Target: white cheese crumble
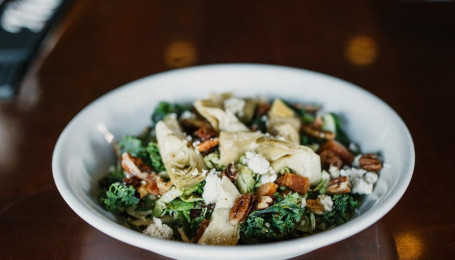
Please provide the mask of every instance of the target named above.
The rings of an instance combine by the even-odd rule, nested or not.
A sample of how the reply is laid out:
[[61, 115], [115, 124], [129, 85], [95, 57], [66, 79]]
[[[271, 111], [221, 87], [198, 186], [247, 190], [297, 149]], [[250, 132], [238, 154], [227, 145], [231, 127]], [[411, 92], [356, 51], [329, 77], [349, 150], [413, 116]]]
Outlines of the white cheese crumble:
[[340, 171], [336, 166], [330, 165], [329, 170], [330, 175], [332, 179], [338, 178], [340, 175]]
[[252, 152], [246, 152], [245, 157], [242, 162], [247, 165], [254, 173], [261, 174], [265, 174], [269, 172], [271, 168], [270, 165], [269, 161], [266, 160], [262, 155]]
[[330, 196], [324, 195], [319, 195], [318, 198], [319, 204], [324, 207], [324, 211], [331, 211], [333, 206], [333, 202]]
[[202, 196], [205, 202], [205, 203], [209, 204], [211, 203], [215, 203], [217, 199], [219, 187], [221, 182], [221, 180], [216, 173], [216, 171], [214, 172], [211, 170], [209, 175], [205, 178], [206, 182]]
[[181, 114], [180, 118], [185, 119], [195, 119], [196, 117], [197, 116], [193, 113], [187, 110], [185, 111]]
[[301, 208], [305, 208], [306, 204], [306, 200], [307, 199], [303, 198], [301, 200], [301, 206], [300, 204]]
[[263, 174], [260, 179], [261, 184], [270, 183], [268, 182], [273, 183], [277, 178], [277, 174], [273, 173], [265, 173], [267, 174]]
[[233, 98], [226, 99], [224, 102], [224, 106], [226, 111], [230, 111], [230, 112], [239, 116], [243, 116], [243, 110], [245, 105], [245, 101], [243, 99], [232, 97]]
[[351, 186], [351, 193], [362, 194], [371, 194], [373, 191], [373, 186], [376, 182], [378, 178], [377, 174], [372, 172], [367, 172], [366, 170], [362, 169], [352, 168], [346, 167], [339, 171], [342, 176], [347, 176], [350, 178]]
[[162, 223], [161, 219], [153, 217], [153, 221], [152, 222], [142, 233], [152, 237], [164, 239], [172, 239], [173, 235], [173, 230], [167, 225]]

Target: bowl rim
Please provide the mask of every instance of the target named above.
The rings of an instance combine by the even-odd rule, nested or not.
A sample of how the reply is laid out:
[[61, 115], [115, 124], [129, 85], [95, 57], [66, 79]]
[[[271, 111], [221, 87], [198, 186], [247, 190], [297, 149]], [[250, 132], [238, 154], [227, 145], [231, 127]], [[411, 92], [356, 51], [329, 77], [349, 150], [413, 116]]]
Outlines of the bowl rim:
[[[363, 88], [341, 79], [325, 74], [304, 69], [277, 65], [246, 63], [232, 63], [230, 64], [211, 64], [167, 71], [144, 77], [126, 84], [110, 91], [93, 101], [74, 116], [61, 133], [55, 145], [52, 157], [52, 165], [53, 177], [58, 190], [63, 198], [73, 211], [88, 223], [105, 234], [131, 245], [165, 255], [169, 255], [178, 245], [178, 252], [173, 255], [200, 257], [209, 257], [213, 259], [235, 257], [244, 257], [263, 256], [258, 258], [269, 257], [275, 255], [279, 248], [286, 248], [286, 256], [296, 256], [327, 245], [332, 244], [356, 234], [374, 224], [394, 207], [406, 191], [412, 177], [415, 163], [415, 155], [414, 144], [410, 133], [403, 120], [391, 107], [378, 97]], [[368, 210], [357, 217], [355, 225], [349, 222], [332, 229], [306, 237], [266, 244], [248, 245], [239, 245], [234, 247], [216, 246], [205, 246], [175, 241], [163, 240], [146, 236], [112, 221], [107, 221], [106, 217], [99, 213], [86, 207], [72, 190], [65, 175], [65, 170], [58, 164], [62, 159], [62, 150], [69, 131], [88, 111], [100, 101], [108, 98], [133, 86], [161, 77], [171, 77], [175, 74], [182, 73], [190, 73], [194, 71], [207, 70], [252, 69], [257, 69], [294, 71], [298, 73], [306, 73], [318, 77], [324, 77], [338, 82], [347, 87], [355, 89], [379, 102], [393, 118], [402, 132], [405, 136], [406, 151], [410, 151], [409, 158], [397, 182], [393, 193], [389, 195], [388, 199], [380, 202], [375, 211]]]

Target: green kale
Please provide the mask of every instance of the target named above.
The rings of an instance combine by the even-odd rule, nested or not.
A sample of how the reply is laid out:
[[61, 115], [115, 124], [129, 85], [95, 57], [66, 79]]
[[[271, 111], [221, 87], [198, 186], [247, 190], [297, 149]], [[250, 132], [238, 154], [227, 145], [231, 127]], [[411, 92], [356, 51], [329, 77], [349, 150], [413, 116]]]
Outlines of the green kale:
[[121, 164], [119, 164], [115, 166], [111, 166], [109, 169], [108, 175], [104, 176], [103, 178], [99, 180], [98, 184], [101, 190], [107, 190], [111, 184], [117, 182], [121, 182], [125, 176], [123, 170], [120, 165]]
[[332, 116], [334, 120], [335, 124], [336, 131], [335, 140], [339, 142], [345, 146], [348, 147], [351, 142], [350, 138], [347, 135], [342, 128], [342, 124], [341, 120], [338, 115], [334, 114], [336, 113], [331, 113]]
[[174, 113], [178, 116], [179, 116], [185, 111], [191, 111], [193, 107], [191, 106], [193, 105], [183, 104], [172, 104], [168, 102], [162, 101], [161, 101], [155, 109], [153, 113], [151, 118], [153, 126], [157, 124], [156, 123], [162, 120], [168, 115]]
[[332, 201], [333, 199], [334, 206], [332, 211], [324, 212], [322, 218], [325, 229], [340, 225], [348, 221], [351, 217], [355, 209], [360, 205], [359, 201], [355, 199], [352, 195], [348, 194], [338, 194], [332, 196]]
[[135, 190], [133, 186], [128, 185], [121, 183], [116, 182], [110, 185], [109, 189], [105, 192], [103, 192], [99, 199], [101, 204], [108, 210], [112, 212], [123, 212], [126, 208], [137, 205], [140, 199], [135, 196]]
[[161, 172], [166, 171], [164, 164], [161, 157], [157, 143], [153, 142], [149, 142], [147, 146], [146, 150], [149, 155], [150, 164], [156, 172]]
[[145, 144], [143, 142], [140, 138], [137, 138], [129, 135], [125, 135], [118, 143], [118, 147], [119, 147], [121, 153], [127, 152], [133, 156], [141, 158], [145, 163], [147, 163], [151, 160], [148, 158], [148, 155]]
[[301, 219], [304, 210], [297, 204], [299, 199], [298, 195], [291, 194], [279, 202], [265, 209], [252, 212], [241, 226], [240, 231], [240, 239], [242, 244], [253, 244], [270, 242], [283, 240], [295, 237], [296, 233], [295, 226]]

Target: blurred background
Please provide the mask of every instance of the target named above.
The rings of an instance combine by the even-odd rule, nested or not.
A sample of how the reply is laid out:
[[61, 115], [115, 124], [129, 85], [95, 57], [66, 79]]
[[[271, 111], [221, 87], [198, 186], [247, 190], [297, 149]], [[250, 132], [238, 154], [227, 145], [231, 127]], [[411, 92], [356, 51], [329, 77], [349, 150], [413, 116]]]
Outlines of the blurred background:
[[455, 253], [455, 200], [452, 192], [455, 181], [451, 163], [455, 161], [454, 140], [453, 100], [455, 96], [455, 3], [451, 1], [345, 1], [335, 4], [331, 1], [215, 1], [139, 0], [135, 1], [99, 0], [0, 0], [0, 175], [3, 180], [0, 184], [0, 253], [4, 259], [166, 259], [161, 256], [125, 244], [107, 236], [88, 225], [69, 208], [58, 193], [52, 179], [51, 158], [54, 145], [65, 125], [85, 106], [107, 92], [133, 80], [163, 71], [192, 66], [219, 63], [264, 63], [290, 66], [312, 70], [338, 77], [363, 87], [388, 103], [404, 120], [413, 136], [416, 148], [416, 168], [409, 188], [395, 208], [376, 224], [351, 238], [300, 257], [299, 259], [329, 258], [368, 259], [450, 259]]

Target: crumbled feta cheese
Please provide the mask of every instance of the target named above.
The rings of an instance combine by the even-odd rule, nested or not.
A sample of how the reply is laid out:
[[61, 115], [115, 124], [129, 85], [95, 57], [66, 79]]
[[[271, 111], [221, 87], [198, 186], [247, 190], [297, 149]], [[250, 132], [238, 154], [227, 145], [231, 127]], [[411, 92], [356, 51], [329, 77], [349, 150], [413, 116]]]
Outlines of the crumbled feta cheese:
[[185, 119], [192, 119], [196, 118], [196, 115], [193, 113], [187, 110], [185, 111], [181, 114], [180, 118]]
[[360, 167], [359, 160], [360, 159], [362, 155], [360, 154], [356, 156], [353, 161], [352, 166], [358, 168]]
[[269, 125], [268, 115], [267, 117], [267, 115], [263, 115], [261, 118], [261, 121], [265, 122], [266, 127], [270, 126]]
[[352, 189], [351, 187], [351, 193], [362, 194], [371, 194], [373, 189], [373, 185], [367, 182], [362, 178], [355, 178], [351, 180]]
[[330, 196], [324, 195], [319, 195], [318, 198], [319, 204], [324, 207], [324, 211], [331, 211], [333, 206], [333, 202]]
[[350, 178], [351, 186], [351, 193], [362, 194], [371, 194], [373, 190], [373, 186], [376, 182], [378, 178], [377, 174], [372, 172], [367, 172], [366, 170], [362, 169], [352, 168], [346, 167], [341, 170], [340, 171], [340, 175], [343, 176], [347, 176]]
[[265, 174], [273, 171], [274, 170], [270, 167], [270, 163], [262, 155], [252, 152], [246, 152], [245, 157], [242, 162], [247, 165], [254, 173], [261, 174]]
[[216, 202], [219, 188], [221, 181], [217, 174], [216, 174], [211, 171], [210, 170], [210, 174], [205, 178], [206, 182], [202, 196], [206, 204], [214, 203]]
[[301, 208], [305, 208], [306, 204], [306, 200], [307, 199], [303, 198], [301, 200], [301, 206], [300, 204]]
[[330, 175], [332, 179], [338, 178], [340, 175], [340, 171], [336, 166], [330, 165], [329, 170]]
[[243, 110], [246, 102], [242, 99], [233, 97], [224, 101], [224, 106], [226, 111], [230, 111], [230, 112], [239, 116], [243, 116]]
[[262, 175], [261, 176], [260, 180], [261, 184], [270, 183], [268, 182], [272, 183], [277, 179], [277, 175], [276, 173], [272, 173], [270, 172]]
[[172, 119], [177, 119], [177, 114], [173, 113], [172, 113], [168, 115], [170, 116], [169, 117]]
[[172, 239], [173, 235], [173, 230], [167, 225], [162, 223], [161, 219], [157, 218], [154, 217], [152, 223], [142, 232], [145, 234], [152, 237], [164, 239]]
[[192, 143], [193, 147], [197, 147], [201, 142], [200, 141], [196, 141]]

